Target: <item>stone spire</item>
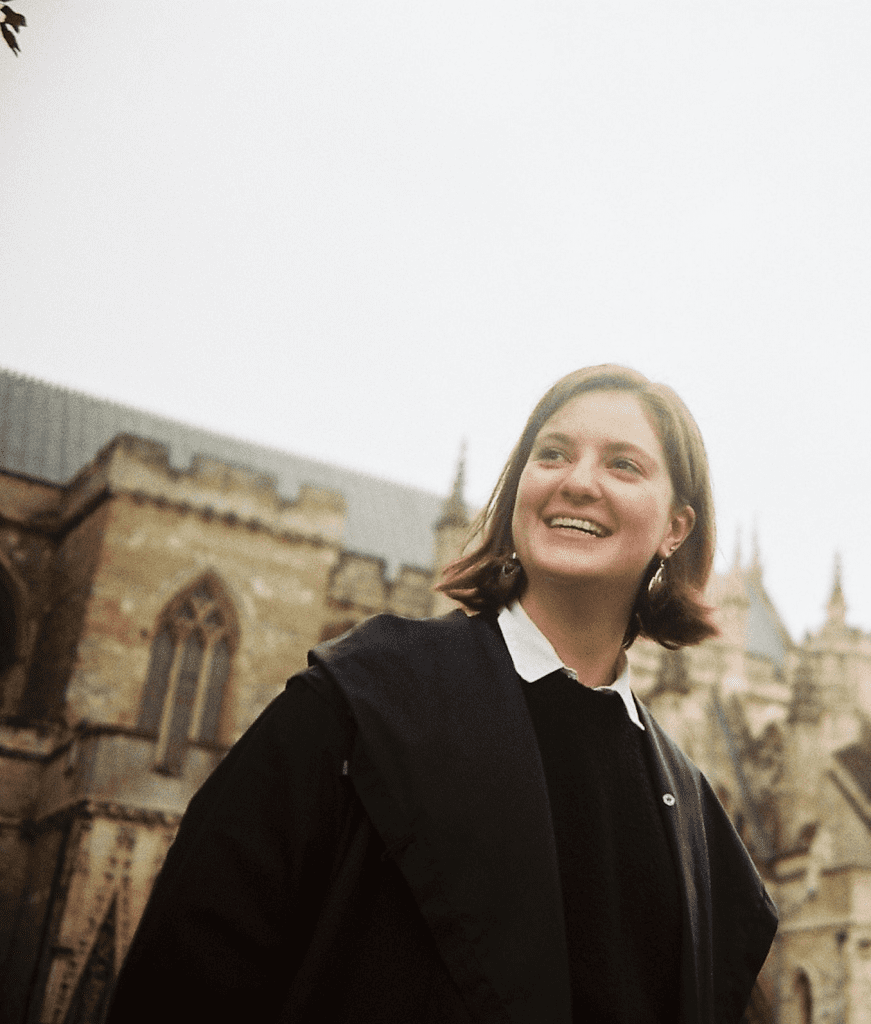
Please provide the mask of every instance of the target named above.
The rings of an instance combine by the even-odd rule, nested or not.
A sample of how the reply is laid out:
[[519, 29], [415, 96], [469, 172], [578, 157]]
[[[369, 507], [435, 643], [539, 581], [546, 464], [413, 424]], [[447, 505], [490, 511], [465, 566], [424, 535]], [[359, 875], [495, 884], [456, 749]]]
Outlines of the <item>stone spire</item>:
[[745, 605], [747, 601], [746, 579], [747, 573], [743, 565], [742, 530], [739, 525], [736, 530], [735, 543], [731, 567], [723, 574], [719, 599], [720, 605]]
[[761, 582], [763, 570], [761, 559], [758, 530], [754, 523], [751, 542], [751, 555], [750, 564], [748, 570], [748, 575], [758, 582]]
[[740, 525], [736, 529], [736, 534], [734, 551], [732, 567], [732, 571], [736, 573], [740, 572], [742, 564], [742, 533]]
[[846, 616], [846, 603], [842, 588], [842, 569], [840, 553], [836, 553], [835, 558], [832, 591], [827, 606], [827, 624], [838, 625], [844, 625]]
[[446, 527], [452, 527], [466, 529], [469, 525], [469, 520], [463, 495], [465, 483], [466, 443], [464, 440], [461, 447], [455, 479], [451, 493], [443, 505], [441, 517], [435, 525], [435, 530], [440, 530]]
[[[434, 526], [434, 578], [437, 582], [441, 577], [443, 569], [462, 554], [464, 546], [468, 538], [470, 523], [463, 494], [465, 482], [465, 458], [466, 446], [464, 441], [462, 445], [453, 487], [442, 508], [441, 516]], [[458, 605], [443, 593], [434, 592], [430, 614], [437, 615], [451, 610]]]

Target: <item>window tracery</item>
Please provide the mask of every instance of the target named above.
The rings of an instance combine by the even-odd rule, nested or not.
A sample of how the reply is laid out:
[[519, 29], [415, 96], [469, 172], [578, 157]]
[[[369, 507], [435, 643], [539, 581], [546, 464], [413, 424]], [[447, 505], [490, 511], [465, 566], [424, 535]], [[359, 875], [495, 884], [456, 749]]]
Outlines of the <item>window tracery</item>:
[[157, 735], [154, 769], [174, 775], [180, 773], [187, 742], [217, 742], [222, 704], [235, 641], [235, 616], [216, 579], [210, 576], [202, 579], [173, 600], [160, 618], [152, 648], [147, 678], [138, 723], [138, 728]]

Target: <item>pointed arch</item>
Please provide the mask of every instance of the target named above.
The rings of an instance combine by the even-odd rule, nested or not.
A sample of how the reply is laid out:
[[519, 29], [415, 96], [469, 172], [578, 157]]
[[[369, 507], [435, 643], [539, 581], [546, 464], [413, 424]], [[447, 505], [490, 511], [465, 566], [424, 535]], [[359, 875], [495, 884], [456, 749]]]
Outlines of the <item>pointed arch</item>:
[[813, 997], [810, 979], [804, 970], [798, 970], [795, 976], [793, 986], [796, 1005], [798, 1012], [796, 1019], [799, 1024], [812, 1024], [813, 1018]]
[[218, 739], [222, 707], [232, 659], [238, 640], [238, 618], [220, 578], [210, 570], [184, 588], [169, 602], [157, 620], [138, 722], [139, 728], [154, 735], [157, 740], [154, 768], [167, 774], [179, 774], [188, 741], [215, 743]]
[[108, 909], [78, 983], [65, 1019], [65, 1024], [101, 1024], [108, 1007], [108, 999], [114, 980], [114, 965], [115, 959], [117, 902], [113, 899]]

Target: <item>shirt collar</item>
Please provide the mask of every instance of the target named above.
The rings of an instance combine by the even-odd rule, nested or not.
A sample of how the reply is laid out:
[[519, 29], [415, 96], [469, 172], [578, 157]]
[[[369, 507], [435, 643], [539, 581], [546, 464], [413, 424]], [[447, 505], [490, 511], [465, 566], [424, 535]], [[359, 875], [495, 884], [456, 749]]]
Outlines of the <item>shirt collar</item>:
[[[534, 682], [555, 671], [561, 671], [577, 680], [577, 674], [560, 660], [551, 644], [523, 609], [519, 601], [514, 601], [499, 612], [498, 623], [516, 671], [527, 682]], [[614, 684], [597, 688], [603, 690], [615, 690], [621, 697], [631, 721], [644, 731], [644, 726], [640, 719], [631, 690], [629, 665], [624, 653], [622, 657], [623, 669]]]

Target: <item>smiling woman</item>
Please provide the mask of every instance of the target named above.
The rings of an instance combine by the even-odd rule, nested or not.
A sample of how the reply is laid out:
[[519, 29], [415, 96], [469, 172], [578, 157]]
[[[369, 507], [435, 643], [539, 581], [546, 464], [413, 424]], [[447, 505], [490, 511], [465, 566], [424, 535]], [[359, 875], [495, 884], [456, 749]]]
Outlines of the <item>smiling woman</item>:
[[705, 450], [691, 416], [673, 391], [619, 366], [581, 370], [554, 385], [535, 409], [477, 527], [477, 547], [449, 568], [442, 589], [468, 608], [422, 622], [383, 614], [312, 650], [309, 662], [238, 743], [194, 798], [159, 876], [119, 979], [109, 1024], [200, 1019], [359, 1024], [538, 1024], [738, 1024], [774, 935], [776, 914], [749, 856], [707, 781], [632, 694], [625, 649], [640, 632], [670, 647], [695, 642], [715, 631], [701, 598], [713, 552], [713, 515]]
[[676, 503], [662, 447], [639, 401], [630, 393], [595, 391], [576, 394], [550, 418], [539, 433], [520, 479], [511, 525], [515, 549], [526, 580], [522, 601], [524, 609], [538, 624], [562, 610], [590, 623], [590, 605], [594, 605], [598, 622], [607, 610], [623, 639], [643, 579], [651, 563], [661, 564], [675, 553], [692, 530], [695, 516], [691, 505]]
[[[672, 537], [663, 531], [660, 544], [650, 544], [647, 560], [642, 568], [620, 558], [627, 532], [609, 544], [613, 576], [580, 572], [573, 588], [579, 598], [585, 593], [598, 605], [606, 593], [616, 597], [612, 584], [621, 579], [632, 595], [622, 643], [626, 648], [641, 634], [671, 648], [696, 643], [717, 633], [702, 594], [713, 564], [715, 533], [713, 501], [706, 451], [697, 425], [679, 396], [671, 389], [625, 367], [606, 365], [581, 369], [559, 380], [542, 398], [530, 416], [490, 498], [473, 529], [474, 548], [447, 568], [440, 589], [473, 611], [497, 610], [525, 593], [536, 566], [516, 557], [519, 542], [515, 536], [526, 501], [520, 496], [542, 479], [540, 486], [557, 488], [548, 505], [550, 515], [567, 514], [572, 519], [582, 507], [597, 526], [606, 527], [592, 511], [605, 518], [618, 512], [609, 501], [667, 500]], [[657, 526], [657, 514], [650, 508], [648, 529]], [[662, 567], [658, 580], [664, 584], [648, 589], [648, 584]], [[567, 595], [562, 585], [560, 601]]]

